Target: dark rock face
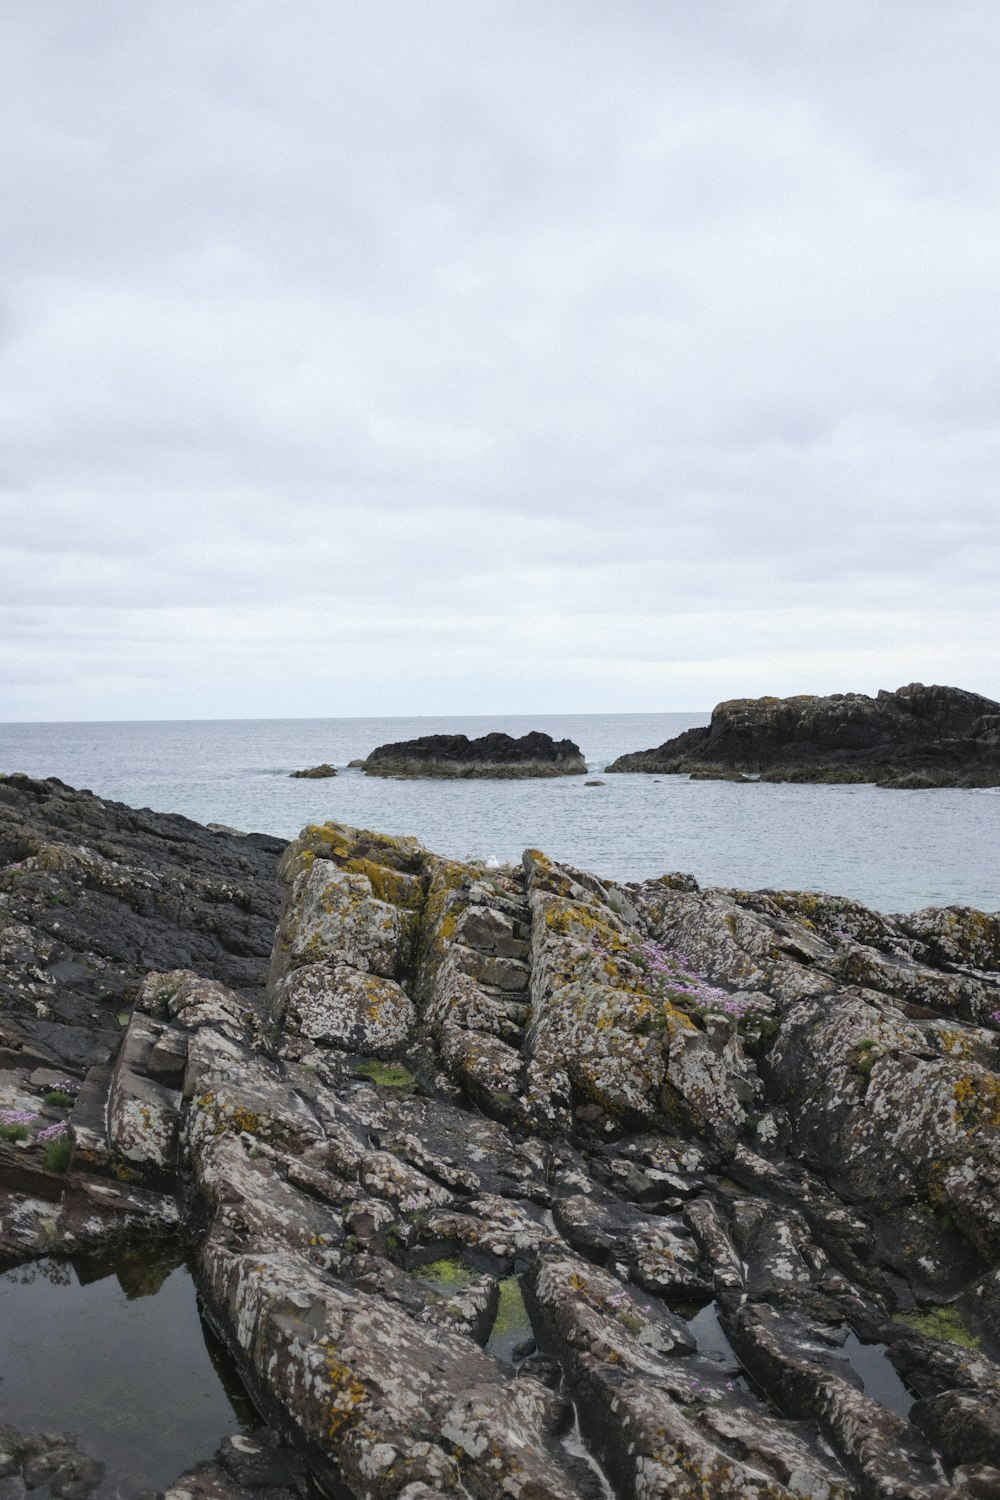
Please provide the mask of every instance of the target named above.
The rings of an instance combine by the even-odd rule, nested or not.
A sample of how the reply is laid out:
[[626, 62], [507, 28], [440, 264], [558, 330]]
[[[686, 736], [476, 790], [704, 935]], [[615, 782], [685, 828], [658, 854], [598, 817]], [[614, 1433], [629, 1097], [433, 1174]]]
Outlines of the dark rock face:
[[[283, 901], [263, 1003], [259, 965], [244, 991], [186, 968], [146, 974], [115, 1059], [89, 1067], [69, 1121], [74, 1155], [65, 1175], [45, 1170], [35, 1144], [0, 1159], [0, 1249], [16, 1259], [184, 1225], [193, 1239], [207, 1311], [242, 1366], [266, 1417], [294, 1440], [328, 1495], [381, 1500], [560, 1500], [615, 1493], [629, 1500], [986, 1500], [1000, 1491], [1000, 919], [957, 907], [889, 919], [849, 901], [807, 893], [701, 890], [689, 875], [621, 887], [528, 851], [521, 867], [494, 869], [442, 859], [410, 841], [328, 824], [306, 830], [281, 858]], [[271, 1473], [266, 1452], [244, 1476], [240, 1453], [204, 1466], [177, 1486], [206, 1497]], [[28, 1102], [42, 1085], [10, 1047], [0, 1078], [4, 1099]], [[64, 904], [87, 899], [86, 874], [75, 872]]]
[[759, 773], [763, 779], [809, 781], [877, 781], [880, 785], [907, 788], [938, 786], [980, 786], [1000, 784], [1000, 703], [962, 689], [915, 684], [871, 697], [861, 694], [837, 694], [827, 697], [737, 699], [716, 705], [709, 726], [690, 730], [655, 749], [623, 755], [608, 767], [608, 771], [685, 772], [700, 778], [715, 777], [739, 781], [743, 772]]
[[516, 739], [500, 731], [472, 740], [464, 735], [431, 735], [377, 747], [362, 764], [365, 774], [402, 777], [511, 778], [585, 774], [587, 767], [578, 746], [568, 739], [556, 742], [549, 735], [535, 731]]
[[336, 769], [331, 763], [323, 763], [314, 767], [294, 771], [290, 773], [291, 779], [326, 779], [334, 777], [338, 774]]
[[266, 836], [213, 832], [182, 817], [137, 810], [74, 790], [55, 780], [40, 781], [17, 775], [0, 777], [0, 1049], [27, 1049], [36, 1066], [81, 1068], [105, 1060], [120, 1040], [119, 1012], [129, 1007], [141, 980], [150, 969], [186, 966], [252, 994], [261, 988], [280, 900], [275, 868], [284, 843]]

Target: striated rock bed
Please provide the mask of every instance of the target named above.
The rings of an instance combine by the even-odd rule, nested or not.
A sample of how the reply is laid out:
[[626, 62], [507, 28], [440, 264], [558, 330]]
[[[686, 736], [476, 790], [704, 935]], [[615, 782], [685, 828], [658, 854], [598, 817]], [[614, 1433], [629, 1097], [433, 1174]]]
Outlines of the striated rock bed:
[[[0, 1152], [0, 1250], [8, 1263], [174, 1231], [189, 1238], [207, 1314], [233, 1351], [273, 1432], [240, 1467], [238, 1447], [182, 1476], [170, 1497], [302, 1493], [290, 1456], [302, 1455], [317, 1488], [332, 1497], [564, 1500], [592, 1496], [697, 1500], [996, 1500], [1000, 1484], [1000, 916], [954, 907], [889, 918], [849, 901], [813, 893], [702, 890], [689, 875], [620, 886], [527, 851], [520, 867], [497, 869], [440, 858], [413, 842], [330, 824], [306, 829], [280, 858], [281, 905], [265, 991], [257, 917], [277, 895], [262, 866], [275, 847], [118, 807], [55, 784], [0, 777], [0, 952], [4, 965], [2, 1096], [28, 1110], [55, 1067], [77, 1102], [49, 1108], [72, 1142], [67, 1171], [48, 1169], [37, 1143]], [[90, 971], [89, 1014], [59, 1008], [65, 964]], [[181, 965], [167, 961], [160, 926], [172, 901]], [[137, 935], [149, 921], [150, 945], [110, 944], [114, 923]], [[12, 1436], [14, 1475], [40, 1441]], [[61, 1032], [38, 1032], [38, 1004], [60, 1017]]]
[[731, 700], [716, 705], [709, 726], [692, 729], [654, 749], [621, 755], [606, 770], [613, 772], [688, 773], [699, 778], [743, 779], [746, 773], [773, 781], [848, 782], [872, 781], [886, 787], [991, 786], [1000, 784], [1000, 703], [961, 689], [915, 683], [892, 692], [880, 691], [875, 698], [860, 693]]
[[473, 740], [463, 735], [435, 734], [376, 747], [362, 763], [364, 774], [401, 777], [484, 778], [508, 779], [586, 774], [587, 767], [579, 747], [569, 739], [555, 741], [545, 733], [534, 731], [517, 738], [498, 731]]

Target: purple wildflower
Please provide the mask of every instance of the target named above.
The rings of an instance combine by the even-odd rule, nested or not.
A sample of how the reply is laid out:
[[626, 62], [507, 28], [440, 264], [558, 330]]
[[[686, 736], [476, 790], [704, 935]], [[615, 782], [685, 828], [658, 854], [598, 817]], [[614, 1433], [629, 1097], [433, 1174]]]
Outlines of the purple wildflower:
[[658, 998], [689, 1004], [706, 1011], [727, 1014], [738, 1020], [757, 1008], [751, 999], [734, 997], [723, 990], [708, 984], [704, 977], [695, 973], [684, 955], [654, 942], [647, 941], [628, 951], [628, 957], [653, 980], [652, 987]]
[[0, 1110], [0, 1125], [31, 1124], [39, 1118], [38, 1113], [22, 1109], [9, 1108]]
[[36, 1138], [36, 1142], [47, 1143], [60, 1139], [66, 1135], [69, 1130], [65, 1121], [61, 1121], [53, 1124], [38, 1132]]

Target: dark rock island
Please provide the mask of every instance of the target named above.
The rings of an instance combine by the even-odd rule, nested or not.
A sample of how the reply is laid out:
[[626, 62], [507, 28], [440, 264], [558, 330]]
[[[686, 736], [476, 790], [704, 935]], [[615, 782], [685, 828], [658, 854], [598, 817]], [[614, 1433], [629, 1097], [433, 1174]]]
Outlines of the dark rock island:
[[[0, 1110], [30, 1118], [17, 1145], [0, 1141], [0, 1266], [184, 1236], [209, 1318], [277, 1435], [232, 1439], [167, 1492], [200, 1500], [293, 1500], [299, 1455], [330, 1500], [587, 1500], [996, 1500], [1000, 1486], [1000, 916], [953, 907], [890, 918], [832, 895], [700, 888], [690, 875], [619, 885], [527, 851], [520, 866], [496, 869], [439, 857], [410, 840], [328, 824], [306, 829], [275, 864], [277, 840], [231, 836], [24, 777], [0, 777]], [[64, 1500], [85, 1500], [96, 1482], [63, 1441], [1, 1428], [6, 1495], [40, 1483]], [[48, 1146], [61, 1131], [68, 1149], [54, 1166]]]
[[587, 768], [579, 747], [569, 739], [555, 741], [547, 734], [535, 731], [518, 738], [498, 731], [473, 740], [464, 735], [436, 734], [376, 747], [363, 763], [364, 774], [405, 777], [484, 778], [506, 779], [586, 774]]
[[860, 693], [730, 700], [715, 706], [709, 726], [691, 729], [654, 749], [622, 755], [606, 768], [610, 772], [688, 773], [695, 776], [740, 779], [747, 773], [768, 781], [875, 782], [885, 787], [1000, 786], [1000, 702], [956, 688], [915, 683], [892, 692], [882, 690], [874, 698]]
[[313, 767], [297, 770], [289, 773], [292, 779], [325, 779], [337, 776], [337, 769], [331, 763], [323, 763]]

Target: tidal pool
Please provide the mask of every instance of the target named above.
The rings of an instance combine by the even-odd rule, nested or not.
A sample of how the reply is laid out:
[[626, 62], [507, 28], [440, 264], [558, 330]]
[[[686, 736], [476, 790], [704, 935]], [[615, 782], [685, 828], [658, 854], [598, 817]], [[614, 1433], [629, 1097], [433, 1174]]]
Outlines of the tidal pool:
[[81, 1450], [105, 1464], [105, 1475], [96, 1497], [129, 1496], [167, 1488], [187, 1467], [211, 1457], [225, 1435], [258, 1429], [260, 1422], [228, 1354], [201, 1319], [194, 1284], [180, 1251], [159, 1251], [100, 1260], [40, 1260], [21, 1265], [0, 1275], [0, 1420], [20, 1429], [73, 1434]]

